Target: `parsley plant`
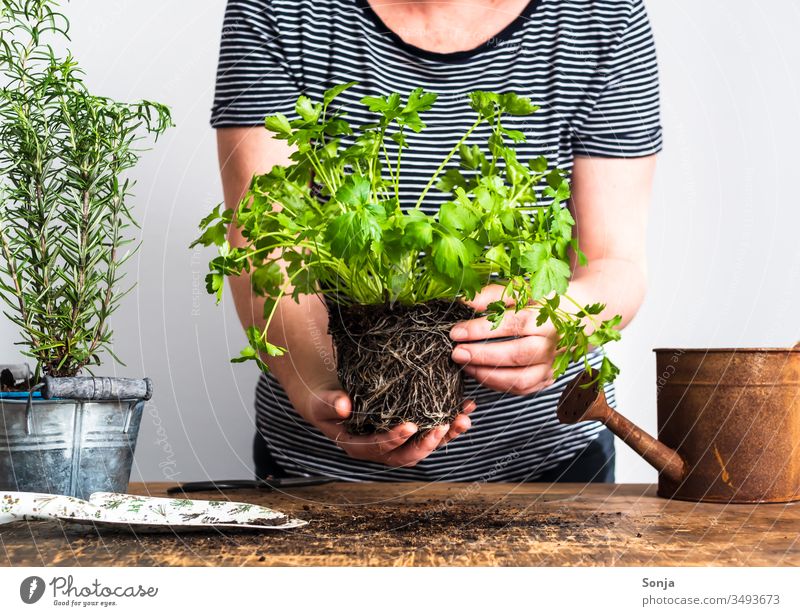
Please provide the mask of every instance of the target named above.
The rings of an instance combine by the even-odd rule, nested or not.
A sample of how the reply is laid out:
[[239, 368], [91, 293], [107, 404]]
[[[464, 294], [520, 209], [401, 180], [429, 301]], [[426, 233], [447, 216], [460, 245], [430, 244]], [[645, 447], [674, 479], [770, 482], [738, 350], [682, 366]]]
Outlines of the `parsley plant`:
[[[267, 174], [255, 176], [245, 197], [235, 211], [217, 206], [201, 223], [202, 234], [193, 244], [218, 246], [218, 256], [211, 260], [206, 289], [221, 299], [224, 277], [249, 273], [254, 292], [266, 298], [264, 315], [267, 327], [247, 330], [249, 344], [234, 361], [254, 360], [265, 370], [259, 354], [280, 355], [285, 351], [268, 341], [267, 330], [279, 300], [289, 293], [296, 301], [301, 294], [321, 293], [335, 303], [372, 305], [396, 302], [411, 305], [439, 299], [471, 299], [489, 282], [505, 285], [503, 299], [488, 306], [488, 317], [496, 328], [507, 310], [538, 310], [538, 324], [550, 321], [560, 336], [553, 376], [563, 374], [571, 360], [585, 360], [590, 347], [619, 339], [620, 316], [600, 322], [603, 304], [581, 305], [565, 294], [571, 274], [570, 253], [574, 252], [582, 265], [587, 261], [572, 233], [574, 220], [566, 205], [571, 192], [565, 171], [549, 168], [545, 157], [519, 161], [514, 144], [525, 141], [525, 135], [502, 124], [505, 117], [530, 115], [538, 109], [528, 98], [512, 93], [472, 92], [467, 100], [477, 119], [443, 159], [415, 203], [402, 210], [399, 196], [403, 153], [408, 148], [407, 135], [426, 128], [419, 115], [433, 107], [437, 95], [418, 88], [406, 95], [366, 96], [361, 101], [375, 117], [374, 123], [355, 127], [334, 101], [352, 82], [327, 89], [321, 102], [299, 96], [294, 120], [279, 114], [266, 118], [265, 127], [295, 148], [290, 166], [274, 166]], [[453, 195], [432, 216], [419, 209], [433, 188]], [[481, 124], [492, 127], [485, 148], [466, 143]], [[619, 370], [607, 357], [597, 375], [601, 382], [613, 381]], [[232, 248], [226, 238], [231, 223], [241, 229], [246, 245]], [[390, 156], [385, 143], [390, 139], [397, 144], [396, 155]], [[537, 196], [537, 187], [543, 187], [541, 201]]]

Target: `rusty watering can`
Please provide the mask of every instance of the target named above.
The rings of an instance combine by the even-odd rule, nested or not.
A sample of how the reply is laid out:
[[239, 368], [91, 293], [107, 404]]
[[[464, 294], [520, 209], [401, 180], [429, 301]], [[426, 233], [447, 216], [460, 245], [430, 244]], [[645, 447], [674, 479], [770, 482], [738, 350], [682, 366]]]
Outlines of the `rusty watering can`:
[[609, 406], [602, 390], [593, 385], [586, 388], [594, 376], [585, 372], [567, 386], [559, 401], [558, 416], [562, 423], [596, 420], [604, 423], [610, 430], [659, 471], [658, 496], [683, 500], [728, 503], [774, 503], [800, 500], [800, 346], [800, 342], [792, 349], [656, 349], [658, 382], [657, 397], [658, 441]]

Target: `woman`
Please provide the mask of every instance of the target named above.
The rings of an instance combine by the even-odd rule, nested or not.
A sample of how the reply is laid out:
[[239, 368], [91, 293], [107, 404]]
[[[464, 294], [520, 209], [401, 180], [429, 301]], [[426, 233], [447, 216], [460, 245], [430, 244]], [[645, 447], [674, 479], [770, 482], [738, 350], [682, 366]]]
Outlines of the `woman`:
[[[518, 148], [522, 160], [545, 154], [551, 165], [571, 171], [573, 212], [581, 245], [590, 265], [576, 268], [568, 293], [583, 302], [605, 301], [604, 319], [620, 313], [626, 326], [640, 306], [645, 290], [645, 226], [656, 153], [661, 149], [658, 82], [654, 47], [643, 0], [404, 0], [229, 0], [225, 18], [212, 125], [216, 128], [226, 204], [237, 205], [253, 174], [287, 162], [290, 152], [284, 142], [271, 139], [263, 127], [264, 116], [278, 111], [290, 116], [299, 93], [318, 99], [332, 83], [359, 82], [342, 96], [343, 108], [357, 120], [369, 121], [358, 102], [360, 97], [420, 87], [440, 94], [435, 107], [423, 117], [428, 126], [405, 150], [401, 202], [412, 205], [436, 165], [474, 119], [464, 99], [471, 90], [513, 91], [530, 97], [542, 109], [518, 126], [529, 139]], [[567, 381], [583, 368], [576, 364], [553, 383], [554, 335], [548, 327], [537, 327], [530, 310], [506, 318], [494, 332], [483, 317], [455, 325], [453, 360], [464, 366], [469, 400], [453, 423], [412, 439], [418, 428], [406, 422], [386, 434], [353, 437], [340, 424], [350, 414], [351, 402], [337, 381], [324, 307], [316, 296], [304, 296], [299, 304], [284, 300], [271, 326], [270, 339], [289, 350], [282, 358], [265, 358], [271, 373], [262, 375], [257, 390], [256, 475], [326, 474], [349, 480], [554, 481], [614, 481], [614, 452], [612, 435], [599, 423], [560, 426], [555, 415], [556, 402]], [[244, 326], [261, 325], [262, 300], [252, 295], [248, 278], [231, 282], [237, 309]], [[498, 297], [498, 286], [488, 286], [471, 304], [479, 310]], [[425, 203], [433, 212], [447, 195], [437, 194]], [[596, 367], [603, 356], [595, 350], [589, 360]], [[475, 143], [485, 143], [486, 134], [476, 134]], [[234, 230], [230, 243], [243, 241]], [[613, 404], [613, 387], [606, 392]]]

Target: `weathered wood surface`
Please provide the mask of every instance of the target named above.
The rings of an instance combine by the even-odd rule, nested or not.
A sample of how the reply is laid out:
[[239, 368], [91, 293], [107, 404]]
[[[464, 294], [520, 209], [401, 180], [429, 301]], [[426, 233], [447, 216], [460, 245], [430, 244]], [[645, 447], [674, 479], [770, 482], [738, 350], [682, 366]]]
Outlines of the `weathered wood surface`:
[[[266, 505], [311, 521], [308, 526], [293, 531], [252, 534], [135, 535], [65, 530], [56, 522], [17, 523], [0, 527], [0, 565], [133, 566], [183, 565], [239, 566], [270, 565], [518, 565], [543, 566], [582, 565], [641, 565], [645, 566], [700, 565], [800, 565], [800, 503], [783, 505], [716, 505], [664, 500], [656, 497], [654, 485], [510, 484], [336, 484], [294, 490], [289, 494], [249, 491], [229, 491], [223, 498]], [[133, 485], [132, 492], [163, 497], [167, 484]], [[210, 492], [192, 496], [203, 499], [220, 498], [220, 493]]]

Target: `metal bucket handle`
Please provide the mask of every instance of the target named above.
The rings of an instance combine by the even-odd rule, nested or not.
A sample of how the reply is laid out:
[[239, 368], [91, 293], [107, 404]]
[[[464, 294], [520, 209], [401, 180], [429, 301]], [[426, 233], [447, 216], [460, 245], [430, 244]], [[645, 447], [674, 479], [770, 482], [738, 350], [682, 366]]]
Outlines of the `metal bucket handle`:
[[107, 400], [125, 400], [129, 399], [148, 400], [152, 397], [153, 387], [150, 378], [137, 379], [129, 378], [93, 377], [69, 377], [65, 378], [45, 376], [43, 394], [44, 399], [61, 398], [92, 401]]
[[30, 389], [28, 393], [25, 415], [25, 426], [26, 436], [30, 436], [33, 432], [33, 394], [44, 386], [40, 383]]

